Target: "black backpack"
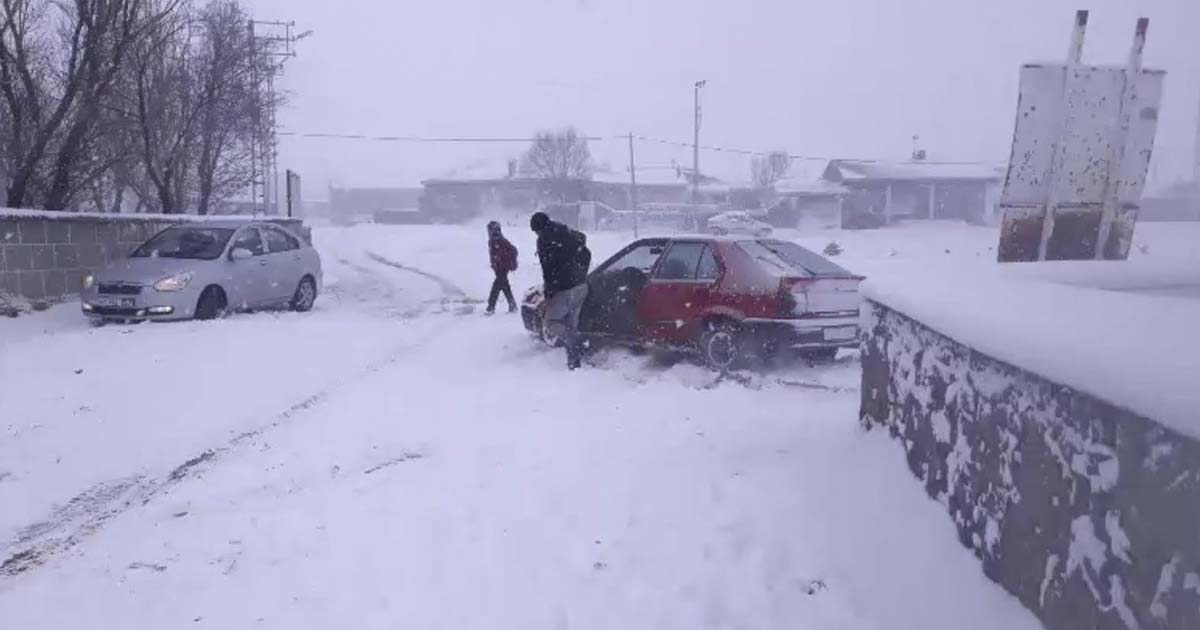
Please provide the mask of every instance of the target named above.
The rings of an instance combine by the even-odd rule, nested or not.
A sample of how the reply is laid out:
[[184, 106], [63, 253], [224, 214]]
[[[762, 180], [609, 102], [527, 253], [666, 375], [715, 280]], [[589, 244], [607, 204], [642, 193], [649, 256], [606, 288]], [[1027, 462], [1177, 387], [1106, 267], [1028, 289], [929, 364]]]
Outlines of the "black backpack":
[[586, 275], [590, 271], [591, 255], [590, 249], [586, 246], [586, 235], [579, 231], [571, 230], [571, 236], [577, 243], [575, 258], [575, 262], [582, 275]]

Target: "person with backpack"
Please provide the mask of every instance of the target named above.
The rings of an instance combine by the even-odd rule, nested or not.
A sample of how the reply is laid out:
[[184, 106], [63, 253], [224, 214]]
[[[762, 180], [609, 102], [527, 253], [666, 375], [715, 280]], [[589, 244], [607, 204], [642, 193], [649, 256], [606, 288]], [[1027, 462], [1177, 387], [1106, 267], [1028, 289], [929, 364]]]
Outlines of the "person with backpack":
[[487, 224], [489, 254], [490, 264], [495, 276], [488, 298], [486, 314], [490, 315], [494, 314], [497, 301], [502, 291], [508, 303], [510, 313], [516, 312], [517, 306], [507, 275], [518, 268], [518, 250], [502, 233], [501, 225], [497, 221], [492, 221]]
[[542, 269], [546, 306], [544, 318], [547, 328], [562, 339], [566, 348], [569, 371], [581, 367], [583, 345], [578, 330], [580, 312], [588, 291], [587, 278], [592, 255], [586, 244], [586, 235], [563, 224], [553, 221], [544, 212], [535, 212], [531, 218], [530, 227], [537, 235], [537, 253]]

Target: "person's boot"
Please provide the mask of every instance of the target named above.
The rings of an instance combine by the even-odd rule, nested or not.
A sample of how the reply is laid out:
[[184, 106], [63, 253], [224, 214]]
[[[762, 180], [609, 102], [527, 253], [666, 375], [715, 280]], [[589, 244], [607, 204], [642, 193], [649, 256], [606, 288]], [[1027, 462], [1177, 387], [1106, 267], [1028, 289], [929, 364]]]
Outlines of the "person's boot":
[[573, 347], [568, 347], [567, 354], [568, 370], [573, 371], [581, 367], [581, 360], [582, 350], [577, 346]]
[[508, 311], [511, 315], [511, 313], [516, 313], [518, 309], [517, 305], [514, 301], [509, 303]]

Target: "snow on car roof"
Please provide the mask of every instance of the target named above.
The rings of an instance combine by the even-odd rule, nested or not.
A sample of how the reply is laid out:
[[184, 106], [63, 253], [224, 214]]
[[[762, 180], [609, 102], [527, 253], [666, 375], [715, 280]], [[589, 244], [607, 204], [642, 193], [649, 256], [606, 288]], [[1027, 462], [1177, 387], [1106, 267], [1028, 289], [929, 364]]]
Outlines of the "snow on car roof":
[[936, 331], [1006, 363], [1083, 392], [1200, 439], [1200, 389], [1194, 385], [1200, 370], [1200, 336], [1194, 328], [1200, 317], [1200, 268], [1140, 260], [1133, 261], [1006, 264], [969, 269], [921, 264], [880, 266], [863, 286], [863, 296], [916, 319]]

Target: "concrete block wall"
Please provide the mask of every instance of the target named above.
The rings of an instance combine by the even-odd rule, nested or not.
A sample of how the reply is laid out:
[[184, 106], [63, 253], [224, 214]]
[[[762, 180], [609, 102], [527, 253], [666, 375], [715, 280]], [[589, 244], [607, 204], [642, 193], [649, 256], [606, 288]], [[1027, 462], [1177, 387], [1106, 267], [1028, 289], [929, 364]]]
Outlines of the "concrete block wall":
[[[136, 247], [159, 231], [171, 225], [203, 219], [199, 217], [155, 215], [104, 215], [29, 211], [7, 212], [0, 210], [0, 293], [21, 297], [34, 301], [59, 299], [80, 292], [84, 276], [115, 260], [129, 255]], [[270, 221], [286, 225], [311, 242], [311, 235], [299, 219], [271, 218]]]
[[1178, 433], [1153, 420], [978, 352], [893, 309], [867, 300], [863, 355], [862, 419], [865, 426], [889, 431], [906, 452], [909, 468], [931, 497], [943, 505], [956, 525], [960, 541], [980, 558], [983, 572], [1019, 600], [1051, 630], [1200, 629], [1200, 440]]

